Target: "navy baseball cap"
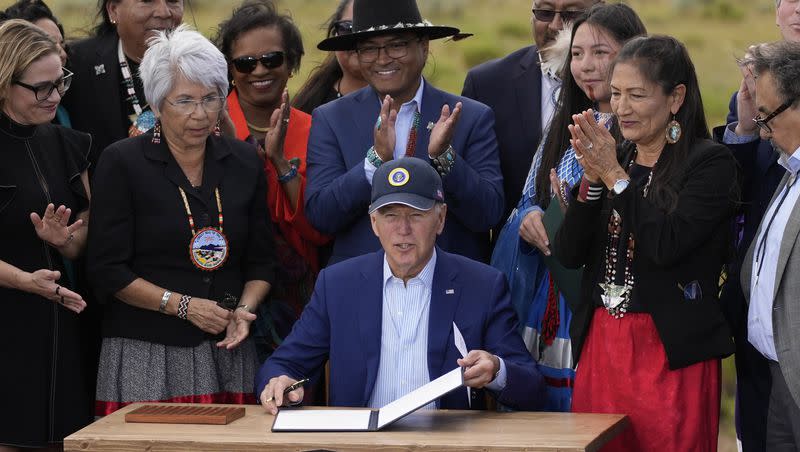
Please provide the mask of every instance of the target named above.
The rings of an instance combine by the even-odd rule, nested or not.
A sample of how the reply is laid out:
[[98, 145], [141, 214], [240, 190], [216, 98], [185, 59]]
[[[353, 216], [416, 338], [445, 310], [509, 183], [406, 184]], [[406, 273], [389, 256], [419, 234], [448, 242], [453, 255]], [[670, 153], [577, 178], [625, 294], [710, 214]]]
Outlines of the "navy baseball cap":
[[413, 157], [405, 157], [392, 160], [381, 165], [374, 174], [372, 184], [371, 203], [369, 209], [370, 214], [382, 207], [392, 204], [400, 204], [424, 211], [430, 210], [437, 202], [444, 202], [444, 197], [441, 177], [435, 169], [426, 161]]

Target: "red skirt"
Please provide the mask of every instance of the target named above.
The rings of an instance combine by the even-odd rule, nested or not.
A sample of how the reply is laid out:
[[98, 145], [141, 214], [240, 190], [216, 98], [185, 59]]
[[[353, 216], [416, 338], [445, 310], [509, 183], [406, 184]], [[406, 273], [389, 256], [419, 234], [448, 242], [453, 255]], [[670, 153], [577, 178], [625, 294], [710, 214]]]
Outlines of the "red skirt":
[[649, 451], [715, 452], [717, 448], [720, 408], [720, 361], [716, 359], [705, 361], [677, 370], [669, 370], [665, 351], [650, 314], [628, 313], [621, 319], [615, 319], [603, 308], [596, 308], [577, 367], [572, 412], [628, 414], [631, 426], [604, 447], [601, 451]]

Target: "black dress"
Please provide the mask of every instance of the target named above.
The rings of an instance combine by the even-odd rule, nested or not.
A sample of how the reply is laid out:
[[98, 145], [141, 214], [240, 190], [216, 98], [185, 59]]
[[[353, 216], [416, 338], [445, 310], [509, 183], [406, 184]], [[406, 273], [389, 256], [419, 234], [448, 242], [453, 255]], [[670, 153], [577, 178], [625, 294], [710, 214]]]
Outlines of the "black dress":
[[[86, 374], [81, 348], [80, 316], [53, 302], [31, 293], [0, 287], [0, 301], [3, 311], [0, 332], [2, 370], [0, 374], [0, 397], [3, 406], [17, 414], [6, 413], [0, 423], [0, 444], [13, 446], [42, 447], [50, 443], [62, 441], [64, 437], [91, 422], [91, 393], [86, 383], [94, 377]], [[74, 216], [88, 208], [89, 202], [79, 175], [89, 167], [86, 158], [91, 142], [89, 135], [53, 125], [21, 126], [0, 113], [0, 228], [4, 243], [0, 250], [0, 259], [27, 272], [43, 269], [62, 271], [62, 284], [67, 285], [63, 259], [55, 249], [38, 238], [30, 219], [31, 211], [41, 215], [49, 202], [70, 207]]]

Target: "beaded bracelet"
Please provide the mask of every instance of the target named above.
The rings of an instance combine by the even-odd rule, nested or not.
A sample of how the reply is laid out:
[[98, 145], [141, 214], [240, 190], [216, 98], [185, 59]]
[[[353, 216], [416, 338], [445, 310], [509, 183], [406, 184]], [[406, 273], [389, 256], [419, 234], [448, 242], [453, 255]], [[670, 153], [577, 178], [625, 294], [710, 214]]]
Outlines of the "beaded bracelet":
[[448, 145], [447, 149], [443, 153], [436, 157], [431, 157], [431, 162], [439, 174], [443, 177], [447, 175], [451, 170], [455, 163], [456, 157], [455, 151], [451, 145]]
[[378, 168], [384, 163], [382, 159], [378, 155], [373, 145], [368, 150], [366, 155], [367, 161], [371, 164], [376, 168]]
[[579, 190], [578, 198], [584, 201], [596, 201], [600, 199], [604, 185], [600, 184], [593, 184], [585, 177], [581, 179]]
[[188, 306], [190, 301], [192, 297], [185, 294], [181, 296], [178, 307], [178, 312], [177, 316], [181, 319], [186, 320], [188, 313]]
[[297, 177], [298, 173], [297, 166], [293, 165], [290, 164], [290, 169], [284, 174], [278, 177], [278, 181], [281, 183], [285, 183], [290, 181], [296, 177]]

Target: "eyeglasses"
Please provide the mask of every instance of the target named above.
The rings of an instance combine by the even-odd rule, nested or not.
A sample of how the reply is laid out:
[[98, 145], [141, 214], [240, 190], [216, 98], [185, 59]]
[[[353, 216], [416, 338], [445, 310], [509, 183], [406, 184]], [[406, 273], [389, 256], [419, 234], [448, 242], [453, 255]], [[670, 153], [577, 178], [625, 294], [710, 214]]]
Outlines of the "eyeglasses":
[[353, 24], [352, 20], [341, 20], [333, 22], [332, 27], [333, 32], [334, 36], [339, 36], [343, 35], [352, 34], [353, 30]]
[[195, 112], [198, 105], [207, 113], [215, 113], [221, 111], [224, 107], [225, 99], [220, 96], [208, 96], [199, 100], [189, 99], [180, 99], [174, 102], [168, 99], [164, 99], [179, 113], [188, 116]]
[[265, 68], [270, 69], [278, 68], [284, 64], [285, 58], [284, 52], [278, 51], [270, 52], [259, 57], [245, 56], [233, 59], [232, 62], [237, 71], [247, 74], [252, 73], [256, 68], [259, 61]]
[[359, 61], [363, 63], [370, 63], [376, 61], [379, 57], [381, 49], [392, 59], [397, 59], [407, 56], [410, 42], [411, 41], [404, 40], [400, 41], [393, 41], [381, 46], [365, 46], [356, 49]]
[[586, 11], [582, 10], [567, 10], [563, 11], [546, 9], [534, 8], [532, 11], [536, 20], [549, 23], [553, 21], [557, 13], [560, 14], [562, 21], [567, 22], [573, 21], [582, 15]]
[[760, 115], [756, 116], [753, 120], [759, 128], [767, 133], [772, 133], [772, 129], [767, 123], [784, 111], [791, 107], [794, 101], [789, 101], [784, 103], [775, 110], [769, 115], [762, 119]]
[[70, 86], [73, 74], [67, 68], [62, 68], [63, 72], [63, 76], [52, 82], [42, 82], [32, 86], [20, 81], [13, 81], [12, 83], [29, 90], [33, 92], [35, 97], [38, 102], [45, 102], [52, 94], [54, 90], [57, 90], [60, 96], [63, 96]]

